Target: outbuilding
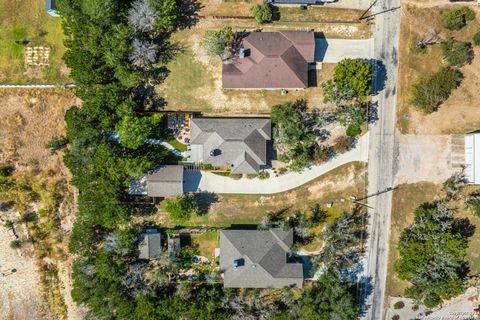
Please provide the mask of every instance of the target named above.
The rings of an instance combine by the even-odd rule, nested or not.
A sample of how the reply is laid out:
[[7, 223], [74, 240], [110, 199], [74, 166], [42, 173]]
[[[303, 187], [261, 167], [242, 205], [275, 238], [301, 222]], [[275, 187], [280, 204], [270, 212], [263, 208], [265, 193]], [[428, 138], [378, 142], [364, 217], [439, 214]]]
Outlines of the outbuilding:
[[476, 132], [465, 135], [465, 176], [468, 183], [473, 184], [480, 184], [480, 132]]

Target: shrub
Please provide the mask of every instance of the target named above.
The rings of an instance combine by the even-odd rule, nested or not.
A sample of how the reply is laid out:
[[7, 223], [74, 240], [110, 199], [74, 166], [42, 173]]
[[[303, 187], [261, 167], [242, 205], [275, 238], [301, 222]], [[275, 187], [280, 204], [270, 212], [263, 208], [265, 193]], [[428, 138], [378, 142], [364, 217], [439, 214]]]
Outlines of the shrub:
[[471, 194], [465, 203], [465, 206], [469, 209], [478, 217], [480, 217], [480, 194]]
[[11, 175], [13, 173], [14, 169], [12, 166], [8, 165], [3, 165], [5, 166], [0, 166], [0, 177], [7, 177]]
[[333, 145], [333, 151], [338, 154], [341, 154], [347, 151], [351, 148], [353, 141], [354, 140], [350, 137], [346, 136], [340, 136], [335, 139]]
[[449, 68], [442, 68], [442, 69], [430, 76], [421, 80], [412, 86], [412, 94], [411, 103], [426, 113], [430, 113], [437, 110], [438, 106], [450, 96], [452, 90], [459, 86], [463, 77], [462, 73], [458, 70]]
[[259, 175], [257, 174], [248, 174], [245, 176], [249, 179], [254, 179]]
[[361, 132], [361, 126], [357, 123], [351, 123], [347, 128], [346, 132], [347, 136], [351, 137], [355, 137], [359, 135]]
[[17, 249], [21, 247], [21, 242], [17, 240], [14, 240], [10, 242], [10, 247], [13, 249]]
[[251, 9], [251, 13], [257, 22], [263, 24], [272, 22], [273, 18], [273, 12], [272, 7], [271, 5], [267, 3], [263, 3], [255, 6]]
[[230, 172], [228, 175], [228, 177], [234, 179], [234, 180], [238, 180], [238, 179], [242, 178], [242, 174], [238, 174], [232, 173]]
[[314, 151], [313, 156], [313, 160], [316, 164], [320, 164], [325, 162], [329, 160], [332, 152], [332, 150], [330, 147], [322, 146], [317, 146]]
[[395, 308], [393, 309], [397, 309], [396, 310], [404, 308], [405, 304], [403, 301], [399, 301], [395, 303], [393, 307]]
[[13, 229], [14, 225], [13, 221], [10, 220], [6, 220], [4, 224], [7, 229]]
[[68, 139], [66, 137], [62, 136], [55, 136], [44, 146], [49, 149], [50, 149], [50, 153], [53, 155], [54, 154], [58, 151], [66, 147], [68, 143]]
[[475, 33], [473, 37], [473, 41], [474, 45], [479, 46], [480, 46], [480, 31], [479, 31]]
[[471, 21], [475, 18], [475, 14], [470, 8], [466, 7], [458, 8], [449, 10], [443, 13], [442, 19], [443, 21], [443, 25], [447, 28], [451, 30], [458, 30], [462, 28], [466, 25], [467, 21]]
[[270, 176], [269, 172], [265, 171], [262, 171], [258, 174], [258, 178], [261, 179], [268, 179]]
[[449, 40], [441, 43], [441, 48], [444, 56], [448, 62], [452, 66], [461, 66], [470, 62], [471, 56], [471, 47], [470, 43], [454, 41], [453, 38]]
[[400, 316], [398, 315], [394, 315], [392, 318], [392, 320], [400, 320]]
[[220, 56], [226, 53], [228, 47], [231, 46], [234, 40], [235, 36], [233, 32], [231, 27], [227, 26], [217, 31], [207, 31], [207, 32], [203, 41], [203, 45], [208, 54], [212, 56]]
[[211, 164], [207, 163], [201, 163], [200, 166], [200, 170], [206, 170], [204, 171], [213, 170], [216, 168]]
[[286, 167], [282, 167], [278, 169], [278, 173], [279, 175], [283, 175], [283, 174], [287, 173], [288, 169]]

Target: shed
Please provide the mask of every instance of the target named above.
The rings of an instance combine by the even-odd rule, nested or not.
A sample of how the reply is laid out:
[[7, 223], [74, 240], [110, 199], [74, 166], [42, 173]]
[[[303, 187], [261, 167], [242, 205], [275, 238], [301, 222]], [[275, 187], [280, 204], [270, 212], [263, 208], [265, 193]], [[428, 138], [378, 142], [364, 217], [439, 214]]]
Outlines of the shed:
[[138, 246], [139, 254], [139, 259], [143, 259], [147, 260], [158, 259], [162, 251], [161, 244], [161, 236], [160, 232], [156, 229], [147, 229], [145, 233], [140, 236], [140, 241]]
[[168, 251], [169, 253], [174, 255], [179, 252], [181, 248], [181, 244], [180, 239], [177, 235], [176, 237], [169, 237], [168, 240]]
[[473, 184], [480, 184], [480, 132], [476, 132], [465, 135], [465, 176], [468, 183]]

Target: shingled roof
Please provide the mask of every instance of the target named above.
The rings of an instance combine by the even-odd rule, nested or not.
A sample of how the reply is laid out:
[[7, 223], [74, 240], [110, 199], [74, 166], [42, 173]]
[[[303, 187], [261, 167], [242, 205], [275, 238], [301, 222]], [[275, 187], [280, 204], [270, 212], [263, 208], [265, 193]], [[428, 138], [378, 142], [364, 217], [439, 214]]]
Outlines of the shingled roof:
[[149, 172], [146, 178], [147, 182], [147, 195], [150, 197], [156, 197], [177, 196], [183, 194], [183, 166], [179, 165], [166, 165], [158, 168]]
[[224, 287], [247, 288], [271, 288], [294, 287], [302, 287], [303, 283], [303, 265], [300, 263], [295, 263], [287, 262], [287, 255], [293, 243], [293, 231], [284, 231], [278, 228], [266, 231], [252, 230], [222, 230], [220, 233], [220, 268], [224, 273]]
[[285, 31], [283, 32], [254, 32], [245, 37], [242, 41], [241, 47], [245, 50], [246, 54], [244, 58], [235, 57], [231, 64], [223, 64], [222, 77], [223, 88], [267, 88], [271, 89], [280, 88], [306, 88], [308, 85], [308, 63], [314, 62], [315, 50], [315, 41], [313, 32], [298, 31]]
[[191, 123], [190, 141], [192, 152], [192, 161], [207, 163], [217, 166], [230, 166], [232, 173], [257, 173], [262, 165], [266, 164], [267, 160], [267, 141], [271, 139], [271, 120], [264, 118], [192, 118]]
[[154, 259], [158, 259], [160, 256], [162, 250], [161, 245], [161, 234], [155, 229], [148, 229], [145, 233], [141, 235], [140, 240], [138, 247], [139, 251], [139, 259], [145, 259], [149, 260]]

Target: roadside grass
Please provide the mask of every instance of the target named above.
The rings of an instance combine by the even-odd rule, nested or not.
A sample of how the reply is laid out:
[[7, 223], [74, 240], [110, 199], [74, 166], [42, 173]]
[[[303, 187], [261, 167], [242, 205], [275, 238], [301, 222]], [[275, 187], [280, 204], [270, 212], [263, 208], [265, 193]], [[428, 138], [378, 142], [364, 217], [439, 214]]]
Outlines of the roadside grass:
[[195, 29], [178, 31], [173, 37], [184, 49], [182, 53], [176, 56], [174, 60], [166, 66], [171, 71], [164, 83], [157, 88], [158, 93], [167, 101], [167, 110], [184, 111], [199, 111], [209, 114], [269, 114], [273, 105], [279, 104], [298, 99], [306, 99], [310, 107], [323, 109], [332, 107], [323, 104], [323, 91], [319, 85], [332, 77], [335, 64], [323, 64], [322, 69], [316, 72], [316, 85], [305, 90], [289, 90], [286, 95], [282, 95], [280, 90], [226, 90], [221, 87], [222, 66], [219, 58], [207, 56], [200, 44], [205, 32]]
[[[444, 60], [439, 44], [430, 45], [423, 51], [415, 48], [415, 43], [435, 31], [440, 39], [444, 40], [452, 37], [458, 41], [472, 42], [473, 35], [480, 30], [480, 16], [478, 10], [476, 19], [468, 23], [464, 28], [454, 31], [449, 30], [443, 27], [441, 19], [442, 12], [452, 7], [419, 8], [412, 5], [403, 5], [400, 33], [399, 60], [397, 94], [397, 126], [402, 133], [462, 133], [477, 129], [480, 124], [480, 115], [477, 110], [478, 73], [480, 69], [480, 64], [477, 57], [473, 59], [472, 63], [461, 67], [460, 71], [465, 75], [460, 87], [454, 90], [449, 99], [443, 103], [437, 111], [429, 115], [425, 115], [417, 110], [410, 103], [411, 86], [422, 78], [433, 73], [447, 64]], [[474, 47], [474, 57], [479, 55], [480, 50]]]
[[301, 10], [298, 6], [292, 7], [285, 7], [281, 6], [278, 7], [280, 15], [280, 22], [285, 21], [308, 22], [356, 22], [360, 22], [359, 18], [364, 14], [365, 10], [350, 9], [336, 8], [312, 6], [308, 6], [306, 10]]
[[[65, 50], [63, 43], [63, 32], [61, 26], [61, 19], [52, 17], [47, 14], [44, 8], [44, 1], [30, 0], [19, 1], [11, 0], [0, 0], [0, 83], [16, 84], [29, 83], [42, 83], [63, 84], [69, 82], [68, 71], [61, 58]], [[49, 59], [50, 66], [44, 67], [26, 67], [24, 64], [24, 58], [23, 54], [26, 46], [45, 46], [51, 49]], [[26, 45], [16, 43], [23, 40], [29, 41]]]
[[399, 257], [397, 247], [399, 239], [401, 233], [409, 224], [413, 223], [414, 211], [419, 205], [425, 202], [432, 201], [436, 196], [441, 194], [441, 185], [437, 185], [432, 183], [423, 182], [414, 184], [403, 184], [396, 187], [393, 192], [390, 235], [389, 244], [389, 254], [387, 274], [386, 285], [386, 296], [404, 296], [404, 291], [409, 285], [409, 283], [398, 278], [394, 270], [394, 265]]
[[[289, 214], [297, 210], [305, 210], [314, 205], [318, 204], [329, 213], [326, 223], [329, 223], [345, 211], [351, 210], [353, 206], [350, 196], [363, 197], [366, 193], [367, 168], [365, 163], [357, 162], [340, 167], [300, 187], [283, 193], [268, 195], [226, 194], [219, 194], [217, 201], [211, 204], [207, 214], [193, 217], [182, 226], [187, 227], [212, 227], [216, 228], [243, 227], [255, 227], [267, 213], [287, 209]], [[157, 223], [167, 227], [177, 226], [168, 216], [165, 210], [165, 200], [157, 206], [158, 214], [148, 218], [153, 220]], [[318, 238], [304, 248], [310, 251], [318, 250], [322, 244]], [[325, 227], [325, 223], [313, 231], [320, 232]], [[334, 206], [329, 209], [326, 205], [332, 201]]]

